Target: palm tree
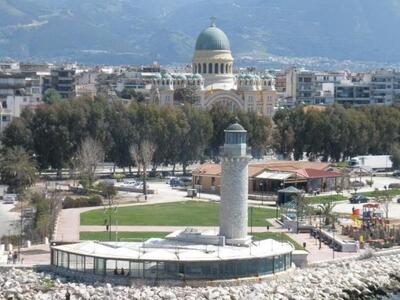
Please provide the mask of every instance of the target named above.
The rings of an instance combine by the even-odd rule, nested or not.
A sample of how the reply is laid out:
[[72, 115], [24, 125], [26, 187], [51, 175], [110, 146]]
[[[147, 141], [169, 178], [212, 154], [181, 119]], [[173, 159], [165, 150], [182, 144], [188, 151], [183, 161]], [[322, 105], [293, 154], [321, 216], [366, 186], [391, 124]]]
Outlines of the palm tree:
[[35, 182], [37, 177], [37, 173], [36, 164], [32, 159], [30, 155], [21, 147], [15, 147], [11, 148], [8, 148], [1, 157], [0, 162], [0, 166], [1, 178], [2, 182], [8, 185], [12, 191], [19, 193], [23, 192], [27, 187], [32, 186]]
[[332, 203], [333, 202], [330, 202], [326, 203], [318, 205], [319, 210], [319, 214], [324, 217], [324, 222], [325, 226], [327, 226], [334, 222], [335, 215], [333, 211], [334, 208], [336, 204]]

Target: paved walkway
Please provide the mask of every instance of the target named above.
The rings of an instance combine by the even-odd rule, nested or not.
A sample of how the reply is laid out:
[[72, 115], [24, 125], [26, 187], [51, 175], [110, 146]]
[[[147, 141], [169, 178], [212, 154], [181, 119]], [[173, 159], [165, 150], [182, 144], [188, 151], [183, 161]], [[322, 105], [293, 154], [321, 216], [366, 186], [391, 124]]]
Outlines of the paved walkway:
[[50, 250], [49, 245], [39, 244], [40, 245], [35, 245], [29, 248], [21, 248], [21, 260], [17, 261], [15, 265], [11, 264], [7, 264], [7, 256], [8, 252], [6, 250], [2, 255], [0, 252], [0, 266], [18, 266], [31, 267], [35, 265], [46, 265], [50, 263]]

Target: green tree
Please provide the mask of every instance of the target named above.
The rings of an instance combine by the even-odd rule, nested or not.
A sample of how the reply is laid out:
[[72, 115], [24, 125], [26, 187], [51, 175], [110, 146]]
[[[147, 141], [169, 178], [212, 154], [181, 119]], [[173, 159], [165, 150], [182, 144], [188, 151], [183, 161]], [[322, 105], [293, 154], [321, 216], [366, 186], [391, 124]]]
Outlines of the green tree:
[[26, 150], [32, 150], [32, 133], [25, 119], [21, 118], [16, 118], [4, 129], [2, 137], [2, 145], [7, 148], [11, 148], [16, 146], [20, 146]]
[[44, 93], [42, 101], [47, 104], [52, 104], [61, 101], [62, 97], [61, 96], [58, 92], [58, 91], [52, 88], [48, 89], [47, 89]]
[[333, 224], [335, 219], [335, 215], [333, 211], [334, 208], [336, 204], [331, 202], [329, 202], [322, 204], [318, 205], [319, 213], [324, 219], [324, 223], [326, 227], [327, 226]]
[[390, 153], [390, 157], [392, 161], [393, 165], [393, 168], [396, 169], [400, 168], [400, 144], [398, 143], [396, 143], [392, 145]]
[[0, 164], [1, 179], [3, 183], [9, 185], [10, 189], [18, 193], [22, 193], [26, 188], [31, 186], [35, 183], [37, 176], [37, 171], [35, 163], [27, 152], [23, 148], [19, 147], [15, 147], [11, 148], [7, 148], [4, 153], [1, 157]]
[[294, 131], [291, 124], [289, 120], [289, 110], [280, 110], [275, 114], [273, 119], [275, 124], [275, 127], [272, 133], [272, 144], [273, 148], [277, 153], [282, 155], [285, 159], [289, 158], [293, 151], [295, 140], [295, 136]]
[[179, 160], [182, 165], [184, 174], [186, 174], [186, 169], [189, 164], [197, 161], [201, 160], [207, 145], [212, 136], [213, 131], [211, 119], [209, 117], [205, 112], [195, 109], [191, 105], [186, 105], [183, 110], [188, 124], [188, 129], [183, 136], [182, 143], [179, 148], [180, 152], [178, 156]]

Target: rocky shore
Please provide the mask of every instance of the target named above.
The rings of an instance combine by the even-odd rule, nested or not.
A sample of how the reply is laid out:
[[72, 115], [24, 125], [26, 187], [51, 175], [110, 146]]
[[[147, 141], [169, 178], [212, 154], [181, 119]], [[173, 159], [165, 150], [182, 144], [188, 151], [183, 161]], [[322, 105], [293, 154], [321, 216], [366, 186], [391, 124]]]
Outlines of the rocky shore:
[[26, 300], [35, 299], [64, 299], [67, 291], [71, 294], [71, 299], [102, 299], [186, 299], [190, 300], [207, 299], [224, 299], [228, 300], [241, 299], [350, 299], [376, 299], [400, 290], [400, 254], [393, 254], [339, 262], [321, 264], [317, 266], [304, 269], [298, 269], [281, 277], [258, 283], [250, 283], [237, 286], [203, 287], [199, 288], [185, 287], [172, 287], [158, 286], [132, 287], [114, 286], [102, 283], [91, 285], [80, 283], [68, 282], [65, 278], [53, 277], [49, 274], [37, 273], [31, 270], [11, 269], [0, 271], [0, 299], [21, 299]]

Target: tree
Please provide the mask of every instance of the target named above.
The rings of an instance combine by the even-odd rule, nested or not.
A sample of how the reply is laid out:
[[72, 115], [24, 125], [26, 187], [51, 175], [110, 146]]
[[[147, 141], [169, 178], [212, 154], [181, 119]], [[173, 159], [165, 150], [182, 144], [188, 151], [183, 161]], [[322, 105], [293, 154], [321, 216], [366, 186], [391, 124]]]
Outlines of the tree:
[[182, 144], [178, 146], [179, 154], [179, 161], [182, 165], [184, 174], [186, 174], [186, 169], [189, 164], [193, 162], [198, 161], [201, 159], [205, 149], [211, 139], [213, 130], [211, 120], [206, 113], [193, 108], [190, 106], [184, 106], [184, 112], [188, 124], [188, 128], [183, 135]]
[[12, 148], [7, 148], [2, 156], [0, 161], [0, 165], [1, 179], [3, 183], [9, 185], [10, 189], [18, 193], [22, 193], [26, 188], [31, 186], [35, 183], [37, 176], [37, 171], [35, 163], [27, 152], [21, 147], [14, 147]]
[[139, 165], [143, 166], [143, 192], [145, 196], [145, 200], [147, 200], [147, 169], [151, 162], [153, 158], [156, 148], [155, 144], [151, 142], [148, 140], [143, 140], [140, 144], [136, 144], [131, 146], [130, 148], [130, 152], [132, 156], [132, 157], [138, 164]]
[[83, 140], [77, 154], [78, 162], [78, 168], [80, 173], [83, 186], [87, 188], [92, 186], [95, 180], [96, 171], [98, 164], [104, 160], [104, 152], [101, 144], [92, 138], [88, 137]]
[[398, 143], [396, 143], [392, 145], [390, 153], [391, 156], [390, 157], [393, 164], [393, 168], [396, 169], [400, 168], [400, 144]]
[[47, 104], [52, 104], [61, 101], [61, 96], [58, 92], [58, 91], [52, 88], [48, 89], [44, 92], [44, 93], [42, 101]]
[[288, 116], [288, 110], [282, 110], [275, 113], [274, 119], [275, 127], [272, 134], [272, 144], [275, 151], [282, 155], [285, 159], [289, 158], [293, 151], [295, 139], [294, 135], [294, 131], [290, 123]]
[[197, 86], [193, 85], [189, 85], [186, 87], [175, 90], [174, 95], [174, 100], [179, 103], [185, 103], [190, 104], [192, 105], [197, 103], [199, 99]]
[[32, 133], [25, 119], [21, 118], [16, 118], [4, 129], [2, 137], [2, 145], [7, 148], [11, 148], [16, 146], [20, 146], [26, 150], [32, 150]]
[[334, 208], [336, 204], [335, 204], [331, 202], [329, 202], [322, 204], [318, 205], [319, 210], [319, 214], [324, 218], [324, 222], [325, 226], [327, 226], [333, 224], [335, 219], [335, 215], [333, 211]]
[[139, 102], [144, 102], [145, 98], [142, 92], [136, 92], [134, 89], [130, 88], [125, 88], [120, 92], [119, 96], [123, 99], [131, 100], [135, 100]]

